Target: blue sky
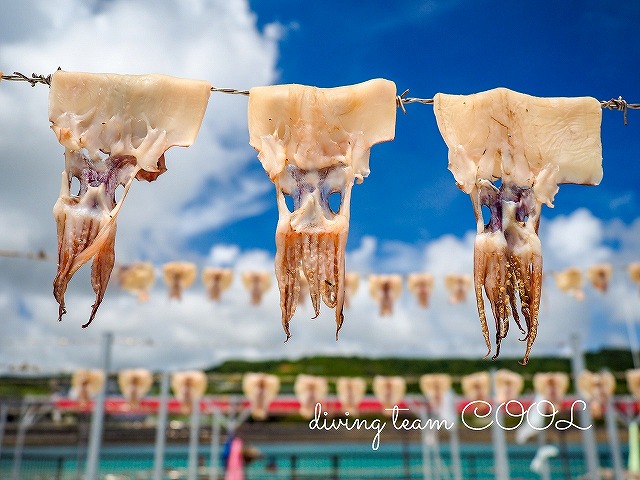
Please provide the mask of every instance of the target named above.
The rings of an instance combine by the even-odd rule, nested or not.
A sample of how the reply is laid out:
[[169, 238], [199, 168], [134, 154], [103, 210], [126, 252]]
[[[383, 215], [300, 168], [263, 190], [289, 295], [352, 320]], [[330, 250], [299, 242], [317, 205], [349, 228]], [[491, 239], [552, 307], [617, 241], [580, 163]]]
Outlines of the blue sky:
[[[0, 70], [48, 73], [61, 66], [64, 70], [131, 74], [156, 73], [207, 80], [217, 86], [241, 88], [278, 83], [298, 83], [323, 87], [347, 85], [378, 77], [395, 81], [399, 93], [408, 88], [410, 97], [430, 98], [436, 93], [469, 94], [501, 86], [536, 96], [592, 96], [602, 101], [621, 95], [630, 102], [640, 102], [640, 3], [632, 2], [567, 1], [563, 2], [417, 1], [324, 2], [219, 0], [166, 1], [70, 0], [60, 5], [42, 0], [30, 0], [5, 6], [0, 21]], [[93, 299], [86, 267], [77, 273], [67, 292], [69, 313], [60, 324], [51, 291], [56, 263], [0, 258], [0, 369], [23, 360], [53, 369], [96, 365], [95, 347], [103, 330], [113, 331], [118, 339], [153, 339], [155, 347], [135, 348], [123, 340], [116, 346], [115, 367], [199, 368], [227, 358], [294, 357], [307, 354], [444, 356], [456, 355], [480, 358], [485, 353], [474, 301], [449, 306], [441, 281], [446, 272], [471, 272], [475, 222], [469, 197], [457, 189], [447, 166], [447, 150], [437, 128], [431, 106], [411, 104], [404, 116], [398, 111], [395, 140], [371, 148], [371, 175], [353, 189], [347, 267], [365, 274], [428, 271], [437, 275], [431, 308], [420, 310], [406, 291], [392, 318], [380, 317], [363, 283], [346, 318], [339, 342], [335, 342], [332, 312], [325, 308], [315, 321], [308, 306], [300, 307], [292, 323], [292, 340], [283, 345], [277, 289], [271, 288], [260, 307], [248, 307], [246, 293], [238, 279], [219, 304], [209, 303], [199, 282], [186, 293], [183, 302], [168, 302], [164, 283], [158, 278], [149, 304], [141, 305], [112, 283], [92, 328], [81, 330]], [[158, 267], [169, 260], [192, 260], [200, 266], [226, 264], [236, 270], [273, 270], [274, 236], [277, 219], [275, 191], [248, 142], [245, 97], [213, 93], [196, 143], [188, 149], [173, 148], [166, 153], [168, 172], [152, 184], [134, 183], [120, 214], [116, 249], [118, 263], [149, 259]], [[566, 353], [567, 332], [580, 331], [588, 347], [628, 345], [625, 321], [640, 321], [640, 296], [623, 271], [628, 262], [640, 259], [640, 111], [629, 111], [629, 125], [624, 126], [621, 112], [603, 111], [602, 130], [604, 179], [598, 187], [561, 185], [553, 210], [543, 206], [541, 234], [546, 272], [609, 261], [617, 268], [610, 291], [605, 297], [586, 287], [588, 299], [581, 303], [557, 291], [552, 281], [545, 281], [539, 335], [532, 355]], [[0, 83], [0, 249], [57, 251], [51, 209], [58, 195], [63, 151], [48, 127], [46, 87], [4, 82]], [[513, 337], [503, 343], [503, 355], [521, 357], [524, 347]]]

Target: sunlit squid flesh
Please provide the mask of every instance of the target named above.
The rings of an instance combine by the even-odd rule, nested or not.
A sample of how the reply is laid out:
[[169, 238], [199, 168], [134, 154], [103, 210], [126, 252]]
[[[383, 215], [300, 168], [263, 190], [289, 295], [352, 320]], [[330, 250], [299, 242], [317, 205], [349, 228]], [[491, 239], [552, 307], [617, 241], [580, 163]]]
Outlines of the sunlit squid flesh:
[[[477, 235], [474, 247], [474, 281], [477, 305], [483, 333], [489, 356], [491, 352], [491, 342], [485, 312], [483, 292], [488, 298], [496, 325], [496, 358], [499, 354], [501, 341], [508, 333], [510, 316], [514, 318], [526, 341], [526, 349], [522, 364], [526, 364], [537, 333], [542, 280], [542, 252], [538, 232], [541, 204], [551, 206], [559, 183], [598, 184], [602, 177], [602, 150], [600, 137], [601, 109], [600, 102], [593, 98], [538, 98], [501, 88], [471, 95], [435, 94], [434, 111], [439, 129], [449, 149], [449, 167], [460, 189], [471, 196], [477, 224]], [[518, 299], [523, 323], [518, 313]]]
[[[372, 145], [393, 139], [395, 133], [396, 85], [388, 80], [376, 79], [356, 85], [325, 89], [300, 85], [281, 85], [251, 88], [249, 97], [248, 120], [251, 145], [259, 152], [258, 157], [276, 188], [279, 219], [276, 231], [276, 247], [275, 270], [279, 288], [283, 327], [288, 341], [291, 335], [289, 325], [297, 306], [300, 288], [299, 271], [301, 267], [308, 282], [312, 306], [316, 317], [320, 314], [320, 300], [335, 310], [336, 338], [343, 323], [343, 308], [345, 300], [345, 250], [349, 225], [351, 188], [356, 180], [359, 184], [369, 173], [369, 151]], [[288, 206], [286, 197], [291, 197], [292, 205]]]
[[[53, 74], [49, 98], [49, 118], [58, 140], [65, 148], [65, 168], [62, 174], [60, 195], [53, 209], [57, 225], [58, 249], [58, 269], [53, 285], [54, 296], [59, 305], [59, 321], [66, 312], [64, 296], [70, 279], [81, 266], [93, 258], [91, 281], [96, 297], [88, 320], [83, 328], [91, 323], [104, 296], [115, 261], [116, 218], [133, 179], [152, 181], [165, 171], [164, 152], [173, 145], [190, 146], [196, 138], [209, 98], [211, 85], [204, 81], [178, 79], [162, 75], [125, 75], [64, 72], [60, 70]], [[72, 191], [72, 181], [75, 177], [79, 182], [79, 189]], [[116, 199], [116, 188], [123, 186], [122, 198]]]

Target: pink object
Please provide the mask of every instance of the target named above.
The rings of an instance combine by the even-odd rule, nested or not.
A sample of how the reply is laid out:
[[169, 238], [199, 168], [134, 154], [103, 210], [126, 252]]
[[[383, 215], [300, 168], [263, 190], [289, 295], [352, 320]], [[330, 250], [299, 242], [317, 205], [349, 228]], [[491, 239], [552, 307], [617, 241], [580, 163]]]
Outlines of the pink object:
[[242, 454], [242, 449], [243, 443], [241, 439], [235, 438], [232, 442], [228, 459], [227, 467], [225, 476], [225, 480], [244, 480], [244, 466]]

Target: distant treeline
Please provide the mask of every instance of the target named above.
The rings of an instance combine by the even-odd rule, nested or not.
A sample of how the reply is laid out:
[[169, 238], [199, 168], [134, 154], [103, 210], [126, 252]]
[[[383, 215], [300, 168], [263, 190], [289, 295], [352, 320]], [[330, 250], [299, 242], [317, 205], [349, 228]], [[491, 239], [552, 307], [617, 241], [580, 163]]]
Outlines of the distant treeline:
[[[565, 357], [532, 357], [527, 365], [523, 366], [518, 363], [519, 358], [501, 358], [494, 360], [451, 358], [400, 358], [396, 357], [382, 358], [314, 356], [291, 360], [266, 360], [262, 361], [228, 360], [216, 367], [207, 370], [208, 373], [223, 374], [239, 374], [252, 371], [276, 374], [284, 379], [289, 379], [300, 373], [336, 378], [342, 376], [358, 376], [370, 378], [376, 375], [399, 375], [408, 378], [408, 391], [414, 393], [419, 391], [417, 386], [418, 378], [425, 373], [447, 373], [454, 377], [454, 388], [459, 391], [459, 387], [455, 381], [465, 375], [484, 370], [505, 368], [519, 373], [525, 377], [525, 390], [532, 389], [532, 376], [538, 372], [564, 372], [571, 373], [571, 360]], [[604, 349], [600, 351], [585, 353], [586, 368], [593, 371], [606, 369], [614, 373], [617, 379], [619, 392], [627, 392], [623, 372], [634, 367], [631, 352], [627, 350]]]
[[[399, 358], [395, 357], [383, 358], [315, 356], [291, 360], [266, 360], [262, 361], [228, 360], [206, 372], [226, 374], [257, 371], [279, 375], [295, 375], [299, 373], [327, 376], [359, 376], [370, 377], [376, 375], [390, 375], [417, 376], [427, 373], [447, 373], [455, 377], [493, 368], [499, 369], [506, 368], [528, 376], [537, 372], [556, 371], [570, 372], [571, 363], [569, 358], [559, 357], [532, 357], [526, 367], [518, 364], [519, 358], [505, 358], [501, 357], [496, 360], [449, 358]], [[586, 353], [585, 357], [587, 368], [594, 371], [605, 369], [615, 372], [622, 372], [633, 367], [632, 354], [626, 350], [605, 349], [595, 352]]]

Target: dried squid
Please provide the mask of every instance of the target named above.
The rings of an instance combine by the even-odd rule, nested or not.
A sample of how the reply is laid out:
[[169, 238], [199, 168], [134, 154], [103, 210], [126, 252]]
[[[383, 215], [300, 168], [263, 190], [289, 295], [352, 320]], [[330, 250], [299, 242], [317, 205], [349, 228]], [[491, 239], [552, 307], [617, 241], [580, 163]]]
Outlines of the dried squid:
[[242, 382], [242, 386], [245, 396], [249, 399], [250, 403], [251, 414], [254, 419], [263, 420], [267, 418], [268, 414], [268, 410], [270, 405], [276, 397], [280, 389], [280, 380], [276, 375], [261, 373], [250, 373], [244, 374]]
[[294, 384], [294, 392], [299, 402], [300, 406], [299, 412], [302, 417], [311, 419], [314, 415], [315, 409], [317, 403], [322, 403], [328, 394], [328, 384], [326, 378], [304, 374], [298, 374]]
[[371, 297], [379, 304], [379, 314], [382, 316], [392, 315], [394, 306], [396, 302], [400, 297], [402, 293], [402, 276], [395, 274], [393, 275], [370, 275], [368, 280], [369, 282], [369, 289]]
[[218, 301], [221, 297], [222, 293], [230, 287], [233, 279], [233, 272], [231, 269], [210, 267], [205, 267], [203, 270], [201, 279], [207, 291], [208, 295], [211, 300]]
[[366, 392], [366, 382], [363, 378], [357, 377], [339, 377], [336, 382], [336, 387], [337, 395], [342, 407], [343, 412], [353, 415], [357, 415], [359, 405], [363, 399]]
[[[276, 231], [276, 252], [275, 268], [280, 294], [282, 323], [287, 339], [291, 336], [289, 325], [297, 305], [300, 288], [299, 271], [301, 266], [308, 283], [311, 300], [316, 318], [320, 311], [320, 300], [335, 310], [336, 338], [343, 323], [343, 309], [345, 298], [345, 250], [349, 224], [351, 191], [354, 181], [361, 182], [369, 173], [369, 151], [372, 145], [393, 139], [395, 133], [396, 85], [388, 80], [376, 79], [356, 85], [325, 89], [300, 85], [280, 85], [250, 89], [248, 116], [250, 143], [258, 152], [258, 157], [276, 188], [279, 219]], [[288, 207], [286, 197], [292, 197], [292, 207]]]
[[[501, 340], [507, 336], [510, 316], [514, 318], [526, 341], [525, 355], [521, 363], [526, 364], [537, 333], [542, 280], [542, 258], [540, 241], [537, 234], [542, 203], [551, 207], [559, 183], [598, 184], [602, 177], [602, 150], [600, 137], [601, 109], [600, 102], [593, 98], [538, 98], [501, 88], [471, 95], [455, 95], [437, 94], [434, 99], [434, 111], [439, 129], [449, 149], [449, 167], [460, 189], [471, 196], [477, 224], [477, 235], [474, 247], [474, 286], [481, 325], [489, 356], [492, 350], [484, 306], [483, 289], [489, 301], [496, 326], [496, 358], [499, 354]], [[518, 298], [524, 325], [520, 322], [517, 305]], [[485, 218], [482, 207], [488, 209], [489, 219]]]
[[372, 389], [376, 398], [381, 404], [383, 411], [383, 415], [392, 416], [392, 409], [400, 404], [406, 393], [406, 382], [404, 378], [400, 376], [385, 376], [377, 375], [373, 378]]
[[128, 369], [119, 371], [118, 376], [118, 383], [121, 393], [128, 402], [130, 407], [134, 409], [139, 408], [141, 399], [148, 393], [153, 384], [153, 377], [151, 372], [146, 369], [139, 368], [137, 369]]
[[182, 412], [186, 414], [191, 414], [194, 403], [199, 401], [204, 395], [206, 391], [208, 382], [206, 374], [201, 371], [193, 370], [195, 371], [185, 371], [173, 373], [171, 377], [171, 387], [174, 395], [180, 403]]
[[[53, 284], [53, 293], [59, 305], [59, 321], [66, 312], [64, 296], [70, 279], [81, 266], [93, 258], [91, 273], [91, 283], [96, 296], [86, 327], [92, 322], [103, 299], [115, 260], [116, 218], [133, 179], [152, 181], [165, 171], [164, 152], [172, 146], [188, 146], [193, 143], [198, 133], [211, 91], [211, 85], [204, 81], [178, 79], [162, 75], [124, 75], [65, 72], [59, 70], [52, 75], [49, 99], [49, 118], [58, 140], [65, 148], [65, 168], [62, 174], [60, 195], [52, 210], [57, 224], [58, 250], [58, 269]], [[79, 192], [71, 191], [73, 178], [79, 180]], [[116, 189], [120, 186], [124, 187], [122, 198], [116, 200]]]

